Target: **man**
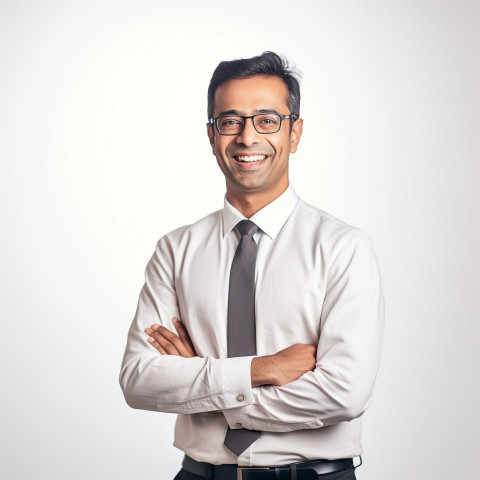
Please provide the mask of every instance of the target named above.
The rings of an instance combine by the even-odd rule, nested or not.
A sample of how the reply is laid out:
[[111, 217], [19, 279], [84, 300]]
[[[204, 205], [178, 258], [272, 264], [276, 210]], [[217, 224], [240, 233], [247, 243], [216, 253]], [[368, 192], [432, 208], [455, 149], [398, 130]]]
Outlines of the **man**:
[[295, 152], [302, 134], [303, 121], [299, 117], [300, 95], [298, 81], [284, 60], [270, 51], [258, 57], [219, 63], [209, 86], [207, 132], [214, 154], [226, 180], [225, 209], [162, 237], [146, 269], [146, 280], [130, 332], [121, 373], [121, 383], [127, 403], [133, 408], [178, 413], [174, 444], [186, 454], [178, 480], [220, 479], [295, 480], [318, 478], [331, 480], [355, 478], [352, 458], [360, 455], [361, 416], [370, 400], [379, 361], [383, 328], [383, 303], [377, 263], [368, 235], [299, 200], [288, 181], [289, 155]]

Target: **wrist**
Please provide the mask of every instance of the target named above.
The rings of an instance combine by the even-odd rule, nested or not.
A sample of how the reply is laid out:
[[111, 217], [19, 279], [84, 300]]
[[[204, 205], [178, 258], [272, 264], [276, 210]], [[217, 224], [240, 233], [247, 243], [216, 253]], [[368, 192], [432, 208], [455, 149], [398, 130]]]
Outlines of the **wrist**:
[[274, 356], [263, 356], [259, 357], [253, 357], [251, 365], [251, 381], [252, 387], [263, 385], [276, 385], [277, 380], [275, 373], [276, 372], [275, 365]]

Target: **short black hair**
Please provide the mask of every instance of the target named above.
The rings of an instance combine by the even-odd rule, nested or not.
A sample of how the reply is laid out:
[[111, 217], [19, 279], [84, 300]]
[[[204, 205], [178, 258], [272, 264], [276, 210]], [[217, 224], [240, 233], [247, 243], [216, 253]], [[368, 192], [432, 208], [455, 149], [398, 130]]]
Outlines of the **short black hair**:
[[298, 118], [300, 114], [300, 87], [299, 83], [300, 73], [295, 69], [289, 66], [288, 61], [272, 51], [265, 51], [261, 55], [246, 59], [238, 59], [230, 61], [221, 61], [214, 71], [208, 89], [208, 105], [207, 109], [208, 119], [213, 118], [215, 93], [219, 85], [228, 80], [239, 78], [248, 78], [257, 75], [267, 75], [280, 77], [284, 82], [288, 90], [288, 103], [291, 114]]

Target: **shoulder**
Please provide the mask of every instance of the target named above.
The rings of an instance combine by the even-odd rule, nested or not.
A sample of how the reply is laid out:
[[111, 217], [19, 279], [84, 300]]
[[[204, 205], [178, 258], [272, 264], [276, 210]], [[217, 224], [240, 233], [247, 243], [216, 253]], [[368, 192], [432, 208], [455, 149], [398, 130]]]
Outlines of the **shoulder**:
[[329, 213], [299, 199], [293, 217], [293, 223], [291, 227], [296, 236], [302, 236], [301, 244], [311, 252], [316, 252], [324, 262], [331, 265], [336, 262], [348, 263], [353, 256], [359, 256], [371, 258], [375, 257], [374, 247], [369, 235], [361, 229], [349, 224]]
[[311, 246], [331, 269], [331, 275], [335, 270], [342, 271], [351, 271], [354, 265], [360, 265], [365, 272], [370, 270], [377, 264], [374, 246], [369, 235], [361, 229], [348, 224], [331, 214], [299, 200], [297, 216], [297, 221], [301, 224], [296, 227], [304, 231], [310, 229], [313, 244]]
[[177, 251], [187, 247], [193, 240], [198, 243], [212, 235], [215, 231], [221, 227], [222, 210], [219, 210], [208, 215], [192, 224], [179, 227], [163, 236], [157, 243], [157, 250]]
[[350, 239], [359, 238], [368, 238], [368, 235], [361, 229], [351, 225], [323, 210], [307, 203], [299, 198], [295, 212], [295, 218], [302, 230], [310, 231], [313, 236], [323, 243], [326, 242], [345, 242]]
[[187, 255], [194, 256], [201, 251], [206, 242], [214, 233], [221, 228], [221, 210], [211, 214], [192, 224], [180, 227], [166, 234], [158, 240], [155, 250], [147, 266], [147, 275], [159, 276], [161, 272], [172, 272], [175, 265], [181, 265]]

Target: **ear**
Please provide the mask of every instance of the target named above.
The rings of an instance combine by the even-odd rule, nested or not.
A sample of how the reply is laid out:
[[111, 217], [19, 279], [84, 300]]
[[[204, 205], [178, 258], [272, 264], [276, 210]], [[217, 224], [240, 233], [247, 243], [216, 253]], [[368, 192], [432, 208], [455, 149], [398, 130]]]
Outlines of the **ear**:
[[206, 124], [207, 128], [207, 133], [209, 138], [210, 144], [212, 148], [212, 152], [215, 156], [215, 141], [214, 128], [212, 124], [210, 123], [208, 123]]
[[303, 119], [299, 118], [295, 122], [292, 128], [290, 135], [291, 144], [290, 151], [292, 154], [296, 152], [303, 130]]

